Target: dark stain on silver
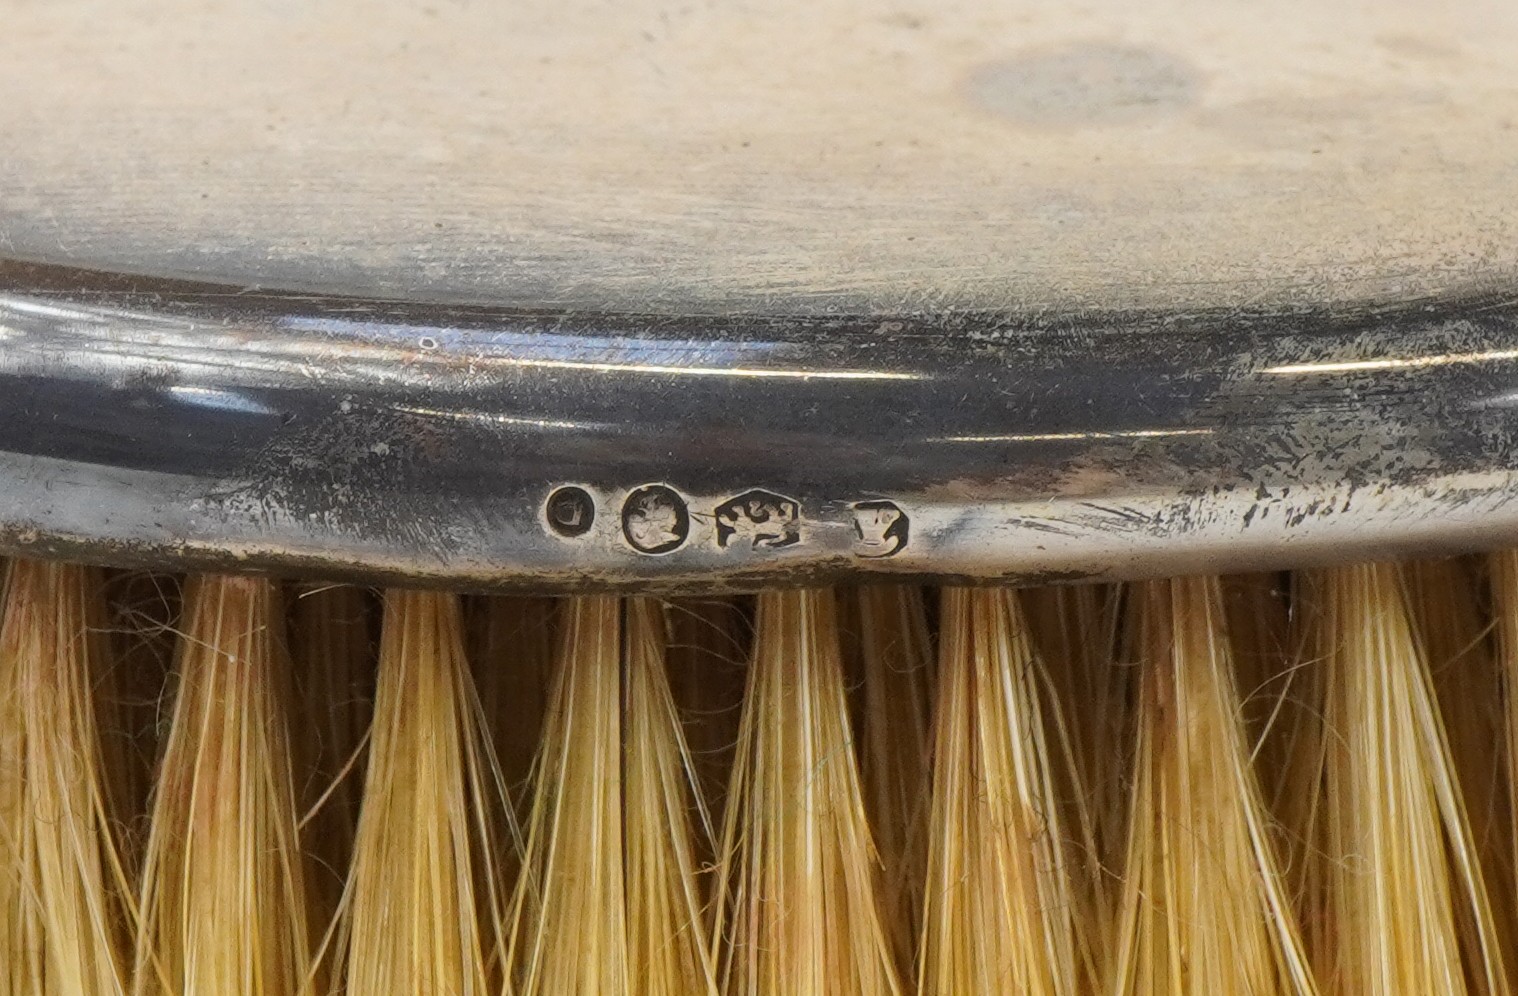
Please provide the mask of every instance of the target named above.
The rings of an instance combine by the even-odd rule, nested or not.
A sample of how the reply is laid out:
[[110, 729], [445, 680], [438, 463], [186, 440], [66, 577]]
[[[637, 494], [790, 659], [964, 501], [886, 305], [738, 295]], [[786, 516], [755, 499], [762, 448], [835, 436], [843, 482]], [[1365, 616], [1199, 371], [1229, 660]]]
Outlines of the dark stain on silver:
[[1173, 113], [1196, 104], [1202, 87], [1199, 72], [1179, 57], [1163, 50], [1092, 42], [1056, 48], [1025, 51], [975, 68], [966, 82], [967, 96], [977, 108], [1007, 120], [1045, 128], [1069, 128], [1129, 124]]

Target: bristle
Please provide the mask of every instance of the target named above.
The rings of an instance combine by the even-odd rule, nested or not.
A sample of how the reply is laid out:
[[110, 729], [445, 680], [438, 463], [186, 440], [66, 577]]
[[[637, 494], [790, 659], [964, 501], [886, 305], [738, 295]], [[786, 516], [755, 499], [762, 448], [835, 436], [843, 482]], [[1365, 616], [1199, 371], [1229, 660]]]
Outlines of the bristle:
[[726, 886], [718, 905], [725, 992], [749, 996], [870, 996], [901, 993], [877, 889], [878, 867], [864, 813], [863, 792], [854, 756], [832, 592], [824, 591], [765, 593], [758, 599], [755, 642], [723, 832], [719, 877]]
[[[1511, 795], [1505, 774], [1507, 765], [1504, 732], [1503, 684], [1496, 664], [1488, 617], [1483, 564], [1470, 558], [1444, 558], [1413, 563], [1403, 568], [1409, 591], [1415, 633], [1423, 645], [1449, 743], [1450, 752], [1491, 901], [1496, 936], [1504, 950], [1518, 945], [1518, 912], [1509, 849]], [[1467, 958], [1477, 957], [1475, 925], [1470, 922], [1467, 907], [1460, 906], [1462, 937], [1466, 939]]]
[[[1079, 876], [1081, 890], [1090, 897], [1092, 922], [1104, 929], [1114, 917], [1112, 889], [1125, 853], [1128, 793], [1124, 757], [1129, 748], [1135, 668], [1116, 665], [1117, 639], [1124, 589], [1111, 584], [1074, 584], [1028, 588], [1018, 592], [1035, 655], [1042, 660], [1059, 721], [1049, 729], [1055, 740], [1050, 746], [1062, 760], [1055, 770], [1063, 816], [1073, 844], [1071, 874]], [[1100, 968], [1107, 954], [1105, 945], [1094, 945], [1093, 956]]]
[[[1509, 790], [1508, 822], [1499, 832], [1507, 850], [1506, 861], [1510, 875], [1518, 866], [1518, 800], [1512, 797], [1518, 789], [1518, 551], [1504, 551], [1489, 557], [1495, 645], [1494, 656], [1497, 673], [1503, 692], [1500, 700], [1503, 710], [1503, 764], [1498, 775], [1506, 780]], [[1512, 958], [1508, 965], [1509, 972], [1518, 972], [1518, 958]], [[1510, 893], [1507, 898], [1510, 903], [1515, 897]]]
[[[630, 991], [650, 996], [717, 996], [716, 969], [700, 890], [694, 834], [711, 839], [711, 822], [700, 802], [696, 772], [668, 684], [665, 661], [666, 623], [660, 604], [644, 597], [627, 601], [624, 649], [625, 799], [624, 835]], [[693, 808], [699, 819], [692, 825]]]
[[[1220, 579], [1226, 628], [1229, 635], [1237, 687], [1252, 746], [1258, 751], [1277, 748], [1279, 738], [1272, 739], [1269, 748], [1259, 747], [1278, 712], [1280, 690], [1285, 683], [1290, 651], [1290, 613], [1284, 576], [1276, 574], [1229, 575]], [[1273, 754], [1268, 761], [1278, 760]]]
[[1327, 992], [1347, 996], [1374, 992], [1506, 994], [1509, 990], [1486, 887], [1423, 647], [1416, 639], [1409, 612], [1407, 588], [1397, 567], [1377, 563], [1325, 571], [1317, 585], [1319, 635], [1312, 643], [1328, 670], [1323, 711], [1326, 721], [1322, 853], [1327, 929], [1319, 934], [1319, 977]]
[[306, 992], [312, 964], [306, 908], [306, 883], [297, 830], [298, 815], [287, 734], [290, 666], [281, 631], [284, 619], [274, 583], [264, 580], [207, 576], [196, 581], [188, 593], [171, 727], [159, 771], [141, 890], [142, 927], [137, 946], [135, 993], [144, 994], [216, 993], [231, 996], [279, 996]]
[[155, 768], [169, 722], [172, 702], [167, 693], [183, 607], [180, 578], [159, 573], [107, 572], [102, 586], [108, 607], [112, 666], [109, 681], [120, 701], [121, 730], [109, 731], [108, 749], [120, 757], [124, 766], [115, 791], [123, 802], [122, 819], [127, 823], [122, 844], [130, 866], [139, 869], [149, 830], [149, 804]]
[[478, 693], [501, 770], [518, 803], [517, 813], [526, 812], [525, 786], [539, 748], [557, 644], [555, 629], [555, 599], [526, 596], [488, 596], [474, 599], [468, 607], [469, 654]]
[[456, 996], [781, 996], [1023, 993], [1068, 996], [1426, 993], [1511, 996], [1518, 973], [1518, 814], [1518, 552], [1490, 556], [1255, 576], [1026, 589], [942, 589], [934, 606], [913, 586], [887, 586], [659, 601], [647, 597], [485, 598], [393, 591], [380, 603], [365, 589], [294, 582], [288, 617], [274, 581], [223, 577], [174, 579], [31, 561], [0, 562], [0, 996], [386, 996], [400, 992]]
[[952, 996], [963, 993], [1015, 992], [1037, 996], [1072, 996], [1090, 991], [1095, 981], [1092, 911], [1076, 883], [1071, 850], [1077, 845], [1065, 827], [1057, 769], [1070, 763], [1058, 754], [1063, 744], [1043, 665], [1035, 655], [1018, 600], [1011, 591], [946, 589], [941, 601], [939, 674], [928, 874], [919, 980], [923, 996]]
[[463, 623], [457, 595], [393, 590], [386, 594], [373, 722], [352, 866], [336, 945], [350, 996], [393, 996], [400, 993], [478, 996], [499, 991], [502, 905], [496, 893], [495, 857], [502, 852], [501, 828], [491, 819], [504, 809], [492, 750], [480, 723], [480, 707], [465, 658]]
[[631, 984], [624, 874], [624, 846], [622, 826], [622, 757], [619, 604], [612, 596], [588, 596], [574, 599], [564, 607], [556, 674], [544, 723], [544, 745], [536, 775], [525, 863], [512, 910], [510, 963], [519, 979], [520, 996], [628, 993]]
[[1139, 619], [1142, 676], [1129, 839], [1116, 963], [1110, 993], [1152, 996], [1179, 994], [1316, 993], [1279, 866], [1268, 812], [1251, 767], [1219, 582], [1213, 577], [1144, 583], [1134, 592], [1132, 607]]
[[364, 770], [363, 747], [372, 715], [375, 669], [370, 597], [364, 590], [347, 585], [321, 584], [298, 587], [291, 604], [291, 636], [297, 722], [292, 733], [300, 780], [298, 797], [303, 815], [303, 835], [313, 859], [311, 893], [320, 897], [321, 919], [331, 916], [338, 904], [351, 860]]
[[863, 587], [852, 593], [857, 602], [863, 719], [859, 730], [861, 770], [867, 813], [882, 866], [882, 911], [891, 937], [899, 971], [911, 972], [913, 952], [920, 929], [925, 878], [930, 775], [930, 734], [932, 686], [931, 647], [921, 589], [913, 586], [884, 585]]
[[1298, 909], [1305, 909], [1304, 850], [1308, 845], [1298, 831], [1314, 821], [1303, 809], [1316, 803], [1318, 792], [1302, 792], [1298, 781], [1321, 776], [1320, 736], [1323, 729], [1311, 683], [1322, 672], [1299, 655], [1303, 610], [1299, 604], [1293, 614], [1291, 581], [1283, 574], [1247, 574], [1221, 577], [1223, 608], [1247, 745], [1261, 796], [1274, 821], [1280, 869]]
[[33, 996], [117, 996], [125, 992], [131, 905], [127, 876], [117, 843], [119, 802], [111, 791], [123, 768], [119, 757], [111, 758], [101, 729], [119, 730], [114, 697], [95, 694], [97, 685], [110, 675], [101, 580], [96, 569], [21, 559], [13, 565], [0, 634], [0, 667], [9, 701], [7, 738], [22, 751], [13, 770], [8, 749], [5, 763], [20, 779], [19, 807], [12, 812], [21, 845], [18, 904], [0, 914], [23, 916], [32, 943], [4, 963], [13, 980], [24, 980]]
[[731, 597], [706, 596], [675, 599], [669, 603], [670, 635], [668, 654], [670, 687], [683, 719], [685, 734], [703, 789], [702, 795], [717, 811], [722, 806], [730, 773], [742, 705], [751, 634], [751, 620], [744, 601]]
[[[0, 662], [0, 964], [9, 970], [0, 971], [0, 996], [22, 996], [31, 992], [35, 983], [23, 969], [33, 945], [31, 917], [24, 901], [24, 888], [30, 860], [30, 825], [25, 818], [24, 779], [25, 751], [18, 669]], [[0, 588], [8, 606], [12, 563], [4, 562], [0, 564]], [[9, 632], [0, 632], [0, 639], [10, 641]]]
[[617, 599], [585, 596], [568, 604], [533, 796], [526, 863], [512, 912], [512, 962], [522, 995], [647, 993], [651, 996], [716, 993], [714, 968], [703, 911], [690, 810], [696, 799], [696, 776], [666, 676], [666, 624], [659, 604], [638, 598], [626, 603], [625, 638]]

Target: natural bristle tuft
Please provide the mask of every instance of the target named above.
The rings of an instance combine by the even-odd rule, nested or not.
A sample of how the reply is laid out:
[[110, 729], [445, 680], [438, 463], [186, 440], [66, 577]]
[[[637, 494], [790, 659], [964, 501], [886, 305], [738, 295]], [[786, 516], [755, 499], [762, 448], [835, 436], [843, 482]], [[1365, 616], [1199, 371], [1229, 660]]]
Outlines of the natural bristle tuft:
[[389, 996], [400, 993], [476, 995], [498, 988], [503, 950], [499, 930], [505, 916], [494, 862], [507, 844], [497, 817], [509, 817], [487, 733], [481, 728], [479, 706], [465, 657], [463, 619], [457, 595], [392, 590], [386, 594], [372, 727], [352, 864], [336, 948], [336, 963], [345, 976], [346, 992], [358, 996]]
[[993, 590], [946, 589], [940, 615], [940, 685], [936, 719], [934, 783], [920, 980], [921, 993], [937, 996], [998, 991], [1050, 996], [1071, 996], [1090, 991], [1096, 983], [1097, 952], [1092, 942], [1094, 903], [1080, 887], [1076, 851], [1084, 841], [1064, 821], [1063, 799], [1081, 794], [1042, 661], [1035, 655], [1018, 600], [1011, 593]]
[[[696, 768], [686, 742], [666, 675], [666, 619], [658, 603], [638, 597], [627, 602], [624, 643], [624, 811], [625, 871], [631, 991], [653, 996], [717, 996], [717, 977], [705, 907], [701, 896], [696, 854], [711, 847], [712, 823], [700, 799]], [[698, 848], [697, 836], [707, 841]]]
[[883, 870], [881, 888], [884, 915], [899, 971], [910, 975], [915, 943], [921, 928], [926, 866], [931, 750], [930, 731], [933, 679], [931, 640], [920, 588], [893, 585], [866, 587], [850, 594], [857, 598], [861, 696], [860, 760], [867, 812]]
[[619, 605], [614, 597], [592, 596], [573, 600], [565, 610], [555, 678], [544, 723], [544, 741], [527, 840], [527, 852], [512, 914], [512, 966], [519, 977], [522, 996], [627, 993], [630, 980], [621, 807], [622, 794]]
[[3, 877], [0, 918], [11, 941], [3, 964], [8, 983], [36, 996], [123, 996], [128, 980], [128, 941], [135, 925], [126, 868], [118, 843], [121, 800], [112, 793], [123, 766], [103, 733], [119, 731], [118, 702], [110, 684], [101, 579], [98, 571], [70, 565], [18, 560], [11, 569], [0, 636], [0, 780], [0, 825], [22, 831], [6, 833], [0, 847], [11, 851], [13, 875]]
[[1313, 643], [1322, 654], [1327, 700], [1320, 708], [1326, 724], [1323, 821], [1316, 857], [1325, 863], [1325, 918], [1332, 928], [1321, 932], [1316, 957], [1325, 991], [1346, 996], [1375, 992], [1506, 994], [1509, 984], [1479, 855], [1435, 693], [1426, 649], [1413, 628], [1408, 588], [1398, 566], [1379, 564], [1325, 570], [1315, 586], [1318, 633]]
[[726, 992], [786, 996], [871, 996], [901, 993], [879, 894], [879, 869], [864, 810], [863, 791], [855, 759], [833, 594], [824, 590], [761, 594], [757, 608], [755, 643], [719, 855], [719, 877], [725, 888], [717, 908]]
[[142, 927], [136, 948], [135, 994], [149, 996], [212, 992], [232, 996], [290, 996], [314, 991], [311, 933], [307, 922], [306, 863], [297, 828], [299, 817], [287, 727], [290, 705], [290, 666], [283, 634], [283, 608], [272, 581], [206, 576], [195, 580], [188, 591], [183, 637], [177, 662], [173, 714], [159, 770], [141, 889]]
[[1276, 836], [1255, 775], [1242, 717], [1221, 587], [1214, 577], [1144, 583], [1133, 592], [1139, 632], [1140, 695], [1128, 850], [1112, 993], [1146, 996], [1174, 993], [1242, 994], [1275, 993], [1304, 995], [1317, 993], [1279, 862]]
[[0, 573], [0, 996], [1001, 996], [1423, 996], [1514, 996], [1518, 959], [1518, 553], [1281, 573], [1011, 589], [896, 585], [657, 599], [647, 595], [483, 596], [229, 576], [175, 577], [17, 559]]

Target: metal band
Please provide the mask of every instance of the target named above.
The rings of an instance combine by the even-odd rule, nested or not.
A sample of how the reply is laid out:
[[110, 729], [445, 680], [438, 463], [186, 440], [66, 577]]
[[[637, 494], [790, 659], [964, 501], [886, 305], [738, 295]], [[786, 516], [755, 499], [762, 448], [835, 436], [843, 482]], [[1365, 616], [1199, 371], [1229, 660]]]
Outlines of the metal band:
[[1474, 549], [1518, 540], [1518, 304], [1481, 295], [1296, 313], [1090, 314], [951, 314], [801, 318], [561, 313], [431, 306], [159, 281], [12, 262], [0, 264], [0, 552], [178, 569], [249, 569], [471, 588], [692, 590], [829, 582], [869, 575], [1023, 582], [1283, 567], [1325, 560]]

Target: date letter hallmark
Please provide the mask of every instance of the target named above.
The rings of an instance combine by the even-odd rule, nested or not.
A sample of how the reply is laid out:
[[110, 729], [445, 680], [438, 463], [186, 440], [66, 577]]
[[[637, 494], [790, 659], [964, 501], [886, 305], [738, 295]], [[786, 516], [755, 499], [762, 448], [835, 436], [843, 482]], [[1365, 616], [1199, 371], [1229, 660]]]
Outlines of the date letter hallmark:
[[671, 488], [661, 484], [651, 484], [634, 490], [625, 501], [622, 514], [623, 535], [633, 549], [643, 554], [656, 555], [671, 552], [683, 544], [688, 536], [690, 527], [689, 511], [685, 500]]
[[730, 499], [717, 507], [714, 512], [718, 548], [724, 549], [746, 543], [751, 550], [784, 548], [801, 542], [799, 504], [792, 499], [761, 489], [753, 489]]
[[909, 539], [909, 518], [901, 508], [891, 501], [873, 500], [853, 503], [854, 551], [858, 556], [869, 558], [881, 558], [893, 556], [905, 548]]

